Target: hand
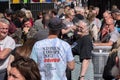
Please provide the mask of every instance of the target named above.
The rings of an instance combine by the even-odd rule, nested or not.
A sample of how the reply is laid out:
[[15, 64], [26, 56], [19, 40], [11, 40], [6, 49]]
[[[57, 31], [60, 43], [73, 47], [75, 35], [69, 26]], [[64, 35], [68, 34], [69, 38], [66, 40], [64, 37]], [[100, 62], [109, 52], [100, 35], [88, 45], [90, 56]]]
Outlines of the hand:
[[26, 27], [24, 27], [23, 30], [25, 33], [26, 34], [27, 34], [30, 28]]
[[97, 46], [97, 43], [93, 43], [94, 46]]
[[81, 32], [77, 32], [78, 35], [82, 35], [84, 33]]
[[73, 31], [72, 27], [69, 27], [68, 30], [73, 32], [74, 30]]
[[74, 26], [70, 27], [74, 30], [76, 30], [76, 26]]
[[75, 31], [71, 28], [70, 27], [70, 31], [74, 32]]

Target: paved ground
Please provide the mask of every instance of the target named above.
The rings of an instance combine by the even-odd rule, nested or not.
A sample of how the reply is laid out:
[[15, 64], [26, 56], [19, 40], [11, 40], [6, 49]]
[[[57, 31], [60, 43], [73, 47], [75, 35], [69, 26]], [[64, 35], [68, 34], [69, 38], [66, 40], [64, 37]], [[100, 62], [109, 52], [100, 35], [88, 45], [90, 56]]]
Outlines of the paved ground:
[[[104, 80], [102, 79], [102, 75], [104, 68], [104, 67], [106, 63], [107, 59], [109, 53], [108, 52], [104, 53], [100, 53], [97, 52], [93, 53], [93, 59], [92, 59], [94, 70], [94, 79], [92, 80]], [[81, 62], [80, 64], [79, 59], [79, 57], [77, 56], [75, 56], [75, 64], [76, 66], [74, 71], [72, 71], [72, 80], [78, 80], [80, 69]], [[89, 75], [90, 73], [87, 74]], [[89, 72], [91, 71], [87, 71]], [[91, 80], [90, 78], [89, 80]]]

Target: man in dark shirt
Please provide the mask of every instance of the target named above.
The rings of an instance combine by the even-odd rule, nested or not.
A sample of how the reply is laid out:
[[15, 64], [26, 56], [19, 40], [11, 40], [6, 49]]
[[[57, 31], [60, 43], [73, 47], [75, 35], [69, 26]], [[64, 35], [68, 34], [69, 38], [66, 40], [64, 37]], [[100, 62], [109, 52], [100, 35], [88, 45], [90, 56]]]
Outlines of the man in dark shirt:
[[[79, 35], [79, 39], [76, 41], [77, 45], [73, 48], [73, 52], [78, 54], [79, 56], [80, 61], [81, 65], [80, 63], [81, 68], [80, 73], [79, 80], [86, 80], [91, 79], [89, 80], [94, 80], [93, 75], [93, 66], [91, 61], [92, 55], [91, 50], [92, 52], [93, 47], [91, 37], [90, 39], [89, 33], [87, 27], [87, 23], [84, 21], [79, 21], [75, 24], [78, 24], [76, 26], [78, 27], [77, 34]], [[89, 70], [91, 70], [90, 74], [89, 71]], [[87, 75], [88, 73], [89, 75], [90, 76]]]

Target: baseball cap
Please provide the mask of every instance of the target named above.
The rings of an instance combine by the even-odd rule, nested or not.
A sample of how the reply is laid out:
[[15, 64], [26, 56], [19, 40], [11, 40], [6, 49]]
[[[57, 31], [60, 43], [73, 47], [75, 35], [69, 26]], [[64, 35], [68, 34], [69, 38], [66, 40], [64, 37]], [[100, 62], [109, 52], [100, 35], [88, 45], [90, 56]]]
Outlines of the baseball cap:
[[119, 9], [115, 9], [110, 12], [112, 13], [120, 13], [120, 10]]
[[66, 26], [62, 21], [60, 18], [56, 17], [55, 17], [51, 19], [50, 20], [48, 24], [48, 28], [52, 30], [58, 30], [62, 29]]

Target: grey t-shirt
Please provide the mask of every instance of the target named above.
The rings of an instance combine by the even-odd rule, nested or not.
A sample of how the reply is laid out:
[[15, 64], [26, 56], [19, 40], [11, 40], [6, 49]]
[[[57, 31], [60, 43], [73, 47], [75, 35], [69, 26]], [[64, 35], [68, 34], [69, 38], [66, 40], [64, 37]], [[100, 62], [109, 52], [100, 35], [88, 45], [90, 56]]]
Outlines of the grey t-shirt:
[[110, 40], [110, 41], [115, 42], [119, 39], [117, 38], [120, 38], [120, 33], [118, 31], [114, 30], [114, 31], [110, 33], [110, 37], [111, 35]]
[[37, 40], [41, 40], [47, 38], [48, 37], [49, 29], [41, 29], [43, 30], [39, 30], [33, 37], [34, 38]]

